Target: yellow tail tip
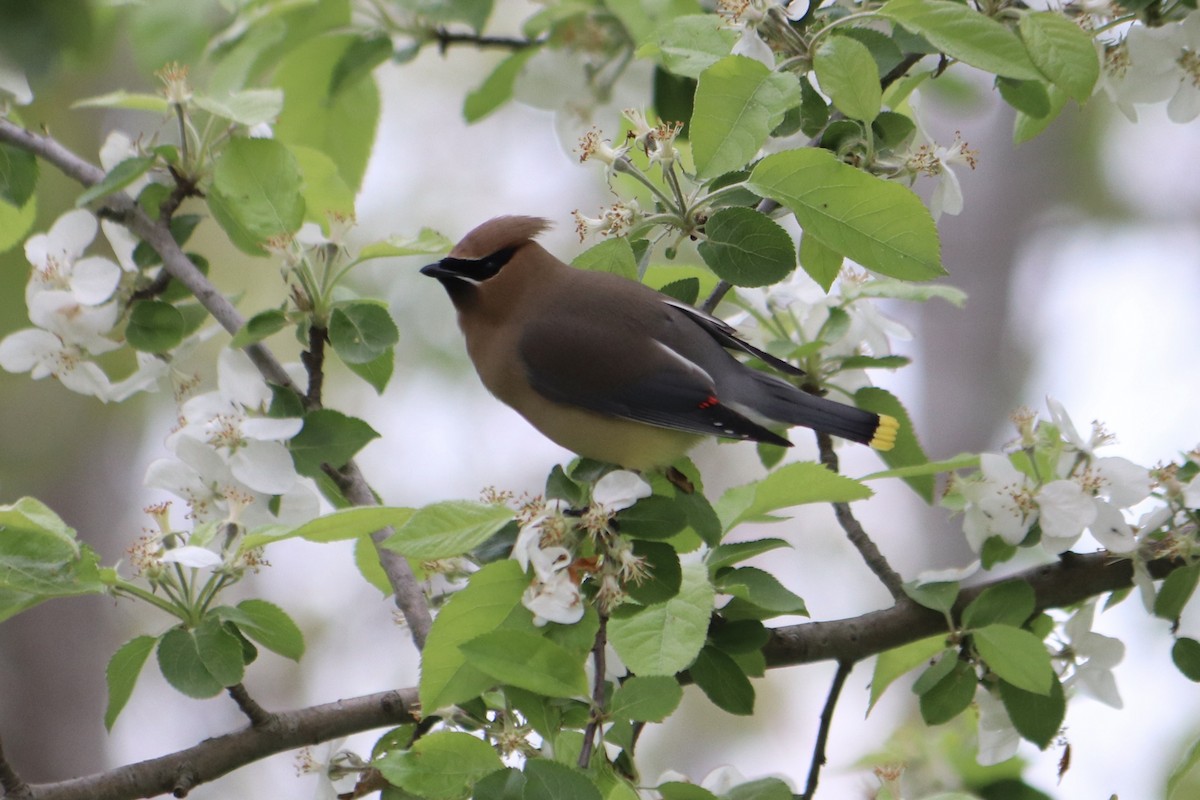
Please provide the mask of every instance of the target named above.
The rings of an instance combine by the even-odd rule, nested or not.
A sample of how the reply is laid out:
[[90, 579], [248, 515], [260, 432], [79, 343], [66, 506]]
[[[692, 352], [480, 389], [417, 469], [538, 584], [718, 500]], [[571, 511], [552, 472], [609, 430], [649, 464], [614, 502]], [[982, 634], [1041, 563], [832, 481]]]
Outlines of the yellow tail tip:
[[880, 415], [879, 421], [869, 446], [880, 451], [888, 451], [894, 448], [900, 426], [897, 419], [889, 415]]

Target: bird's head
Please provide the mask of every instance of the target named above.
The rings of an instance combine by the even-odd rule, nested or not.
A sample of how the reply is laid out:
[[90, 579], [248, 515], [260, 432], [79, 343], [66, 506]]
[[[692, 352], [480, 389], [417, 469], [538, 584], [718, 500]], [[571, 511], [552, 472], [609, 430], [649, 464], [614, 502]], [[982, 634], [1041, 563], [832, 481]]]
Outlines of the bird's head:
[[531, 245], [535, 237], [549, 227], [550, 223], [545, 219], [526, 216], [502, 216], [490, 220], [473, 229], [441, 260], [422, 268], [421, 273], [441, 281], [453, 298], [460, 295], [470, 287], [477, 287], [496, 276], [524, 249]]

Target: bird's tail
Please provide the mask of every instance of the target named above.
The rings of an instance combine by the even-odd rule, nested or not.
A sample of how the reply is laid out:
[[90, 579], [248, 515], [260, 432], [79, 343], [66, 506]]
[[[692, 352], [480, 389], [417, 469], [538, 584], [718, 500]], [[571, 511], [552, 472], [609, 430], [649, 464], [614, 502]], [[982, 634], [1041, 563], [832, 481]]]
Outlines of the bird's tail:
[[762, 391], [756, 393], [753, 410], [777, 422], [802, 426], [867, 445], [882, 451], [890, 450], [894, 447], [900, 423], [892, 416], [878, 414], [807, 393], [771, 376], [761, 373], [758, 382]]

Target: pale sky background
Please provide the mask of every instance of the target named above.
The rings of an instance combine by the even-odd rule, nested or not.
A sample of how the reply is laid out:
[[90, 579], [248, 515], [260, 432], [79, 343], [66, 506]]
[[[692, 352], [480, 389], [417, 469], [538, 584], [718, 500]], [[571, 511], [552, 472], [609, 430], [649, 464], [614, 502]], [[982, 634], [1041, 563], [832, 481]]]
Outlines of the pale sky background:
[[[1100, 417], [1121, 441], [1110, 452], [1150, 466], [1200, 442], [1194, 402], [1198, 361], [1194, 322], [1200, 290], [1200, 187], [1192, 178], [1200, 144], [1196, 126], [1175, 126], [1151, 108], [1136, 127], [1115, 116], [1101, 142], [1103, 181], [1141, 215], [1128, 221], [1088, 220], [1078, 208], [1064, 206], [1025, 242], [1014, 291], [1012, 328], [1033, 358], [1024, 401], [1043, 412], [1045, 395], [1062, 400], [1080, 428]], [[556, 224], [544, 243], [568, 261], [580, 248], [569, 214], [612, 201], [595, 167], [578, 164], [559, 141], [552, 113], [512, 104], [473, 127], [462, 123], [459, 100], [501, 56], [455, 49], [446, 61], [431, 49], [409, 65], [379, 69], [385, 105], [376, 148], [358, 205], [362, 241], [434, 226], [452, 239], [501, 212], [543, 215]], [[551, 466], [570, 457], [484, 391], [467, 366], [449, 302], [438, 284], [417, 274], [420, 259], [372, 266], [359, 277], [362, 292], [388, 298], [401, 331], [396, 376], [382, 399], [361, 383], [333, 380], [326, 402], [363, 417], [383, 435], [359, 457], [363, 471], [388, 504], [415, 505], [451, 498], [474, 498], [485, 485], [538, 493]], [[253, 590], [287, 608], [307, 632], [309, 651], [299, 667], [267, 653], [247, 672], [250, 691], [294, 706], [414, 684], [416, 655], [404, 632], [393, 627], [393, 607], [357, 577], [347, 547], [290, 542], [273, 546], [267, 556], [274, 566], [255, 580]], [[1127, 710], [1118, 712], [1085, 698], [1071, 704], [1067, 721], [1073, 767], [1056, 786], [1057, 748], [1042, 754], [1023, 744], [1028, 780], [1057, 798], [1158, 797], [1170, 767], [1197, 729], [1197, 692], [1171, 665], [1166, 623], [1148, 618], [1133, 598], [1098, 619], [1097, 630], [1123, 636], [1130, 649], [1116, 676]], [[647, 782], [669, 765], [699, 779], [718, 766], [734, 763], [749, 777], [784, 773], [802, 788], [832, 664], [773, 671], [755, 683], [760, 713], [747, 719], [726, 715], [689, 688], [685, 708], [666, 724], [648, 728], [640, 747]], [[807, 600], [814, 619], [833, 619], [887, 605], [887, 597], [861, 564], [823, 507], [756, 535], [783, 535], [798, 547], [769, 557], [770, 569]], [[243, 724], [231, 703], [192, 701], [167, 688], [151, 664], [108, 741], [112, 764], [161, 755]], [[837, 711], [819, 798], [864, 798], [874, 781], [860, 763], [917, 704], [904, 684], [896, 684], [864, 723], [870, 662], [854, 669]], [[922, 536], [918, 501], [902, 486], [880, 486], [879, 496], [857, 508], [863, 523], [906, 577], [943, 561]], [[294, 754], [282, 754], [191, 793], [201, 799], [257, 794], [310, 797], [312, 780], [294, 778]], [[705, 445], [695, 453], [711, 490], [745, 482], [758, 473], [753, 447]], [[148, 429], [136, 473], [158, 456], [174, 410], [162, 406], [160, 427]], [[879, 464], [865, 448], [845, 448], [842, 467], [849, 475], [865, 475]], [[912, 377], [882, 377], [920, 419], [922, 402]], [[968, 210], [989, 188], [970, 174], [962, 176]], [[158, 631], [162, 619], [140, 622], [119, 611], [129, 632]], [[617, 104], [595, 120], [606, 131], [618, 131]], [[808, 438], [797, 435], [796, 458], [814, 457]], [[898, 343], [898, 351], [920, 358], [918, 343]], [[376, 737], [368, 733], [352, 740], [364, 753]], [[977, 124], [997, 124], [995, 115], [975, 115]], [[135, 508], [160, 496], [143, 490]], [[965, 265], [949, 264], [949, 283]], [[131, 510], [130, 530], [143, 524]]]

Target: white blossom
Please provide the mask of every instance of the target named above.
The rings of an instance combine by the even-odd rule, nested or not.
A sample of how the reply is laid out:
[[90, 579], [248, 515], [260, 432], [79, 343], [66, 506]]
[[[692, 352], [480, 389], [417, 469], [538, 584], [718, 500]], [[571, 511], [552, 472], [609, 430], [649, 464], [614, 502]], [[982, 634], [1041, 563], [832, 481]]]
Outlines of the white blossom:
[[612, 514], [632, 506], [639, 500], [652, 494], [652, 487], [635, 472], [624, 470], [615, 470], [606, 474], [595, 484], [592, 494], [592, 502], [606, 513]]
[[1121, 709], [1123, 705], [1112, 670], [1124, 658], [1125, 646], [1119, 639], [1092, 632], [1095, 609], [1094, 600], [1080, 607], [1064, 625], [1063, 630], [1067, 645], [1063, 653], [1074, 662], [1074, 670], [1063, 683], [1065, 688], [1073, 687], [1115, 709]]
[[1001, 763], [1011, 758], [1016, 754], [1021, 738], [1014, 726], [1001, 700], [986, 689], [981, 686], [977, 690], [975, 700], [979, 712], [977, 761], [980, 765], [989, 766]]

